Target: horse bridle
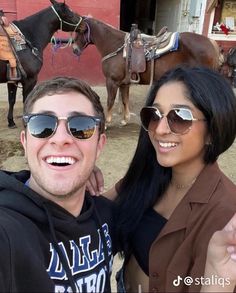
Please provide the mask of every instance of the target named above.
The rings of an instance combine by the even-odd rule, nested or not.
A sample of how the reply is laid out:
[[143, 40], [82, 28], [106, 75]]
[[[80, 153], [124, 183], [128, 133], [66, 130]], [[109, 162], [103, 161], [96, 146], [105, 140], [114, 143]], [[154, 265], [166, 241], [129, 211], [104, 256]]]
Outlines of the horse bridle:
[[[84, 20], [84, 21], [87, 27], [87, 29], [84, 33], [83, 35], [85, 42], [85, 43], [81, 49], [80, 47], [80, 54], [78, 55], [82, 54], [82, 52], [89, 44], [93, 44], [93, 43], [90, 37], [91, 35], [91, 30], [89, 24], [85, 21], [85, 17]], [[110, 53], [105, 56], [101, 59], [102, 62], [110, 58], [115, 56], [124, 48], [125, 44], [125, 42], [123, 45], [113, 52]]]
[[56, 10], [53, 5], [51, 7], [54, 12], [58, 18], [60, 22], [60, 30], [62, 30], [63, 23], [67, 24], [73, 27], [75, 27], [74, 30], [75, 32], [76, 30], [80, 24], [82, 20], [82, 17], [80, 17], [80, 19], [77, 24], [74, 24], [63, 20], [60, 16]]
[[89, 44], [93, 44], [93, 42], [92, 42], [90, 37], [91, 35], [91, 30], [89, 24], [85, 21], [85, 17], [84, 20], [85, 25], [86, 23], [87, 30], [85, 30], [85, 32], [83, 34], [84, 39], [85, 43], [82, 48], [80, 48], [81, 53]]
[[[91, 30], [89, 24], [84, 20], [87, 18], [83, 17], [82, 18], [87, 28], [82, 35], [84, 39], [84, 45], [81, 47], [80, 48], [77, 44], [77, 51], [79, 52], [75, 53], [78, 56], [80, 56], [85, 48], [90, 44], [94, 44], [93, 43], [90, 37], [91, 35]], [[74, 43], [76, 43], [76, 37], [74, 40]], [[76, 34], [82, 34], [80, 33], [76, 32], [78, 33]]]

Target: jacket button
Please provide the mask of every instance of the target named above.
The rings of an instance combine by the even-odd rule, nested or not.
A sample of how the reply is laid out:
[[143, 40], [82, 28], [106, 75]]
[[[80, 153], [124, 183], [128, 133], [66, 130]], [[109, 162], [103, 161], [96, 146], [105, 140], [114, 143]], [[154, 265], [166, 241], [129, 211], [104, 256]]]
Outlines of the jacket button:
[[154, 287], [153, 289], [152, 287], [152, 292], [155, 293], [159, 292], [158, 291], [158, 289]]
[[159, 276], [160, 275], [156, 272], [153, 272], [152, 275], [153, 278], [158, 278]]

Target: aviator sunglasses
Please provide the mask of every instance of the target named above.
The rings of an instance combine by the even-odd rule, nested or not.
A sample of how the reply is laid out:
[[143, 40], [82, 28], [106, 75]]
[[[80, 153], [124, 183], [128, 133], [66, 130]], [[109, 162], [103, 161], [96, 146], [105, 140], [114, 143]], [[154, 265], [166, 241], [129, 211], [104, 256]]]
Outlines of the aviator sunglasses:
[[96, 117], [84, 115], [76, 115], [68, 117], [58, 117], [54, 115], [48, 114], [31, 114], [27, 115], [24, 115], [23, 118], [25, 125], [27, 125], [30, 133], [33, 137], [40, 138], [48, 138], [54, 135], [56, 131], [58, 126], [59, 120], [66, 120], [67, 130], [69, 134], [78, 139], [84, 140], [92, 137], [96, 130], [96, 126], [100, 125], [101, 119]]
[[192, 113], [190, 109], [184, 108], [174, 108], [169, 111], [167, 115], [163, 115], [158, 108], [152, 106], [142, 107], [140, 114], [141, 121], [143, 128], [147, 131], [155, 131], [156, 128], [163, 117], [166, 117], [168, 127], [173, 134], [179, 135], [186, 134], [191, 128], [193, 122], [196, 121], [206, 121], [206, 119], [200, 119], [194, 118]]

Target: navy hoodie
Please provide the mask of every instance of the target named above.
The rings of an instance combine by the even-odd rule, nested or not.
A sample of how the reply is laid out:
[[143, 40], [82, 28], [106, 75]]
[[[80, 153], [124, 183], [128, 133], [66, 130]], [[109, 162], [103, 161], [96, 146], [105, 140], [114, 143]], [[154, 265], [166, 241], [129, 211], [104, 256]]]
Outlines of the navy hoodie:
[[86, 193], [82, 210], [79, 216], [75, 217], [58, 205], [42, 197], [24, 184], [31, 174], [27, 170], [15, 173], [0, 171], [0, 292], [110, 292], [110, 276], [114, 250], [111, 239], [114, 238], [113, 215], [114, 210], [112, 202], [103, 197], [93, 197]]

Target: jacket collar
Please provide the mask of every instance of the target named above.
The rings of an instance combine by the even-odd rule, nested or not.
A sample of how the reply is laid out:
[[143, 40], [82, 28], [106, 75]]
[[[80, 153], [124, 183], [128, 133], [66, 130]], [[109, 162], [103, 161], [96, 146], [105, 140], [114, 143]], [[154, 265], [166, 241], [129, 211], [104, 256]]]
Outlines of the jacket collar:
[[157, 239], [159, 239], [165, 235], [178, 230], [187, 228], [190, 213], [192, 212], [191, 203], [198, 203], [207, 204], [209, 201], [215, 190], [215, 189], [219, 182], [222, 174], [219, 168], [217, 163], [206, 165], [197, 178], [195, 182], [184, 197], [176, 208], [168, 221], [162, 230]]
[[185, 197], [187, 197], [189, 203], [208, 203], [218, 184], [222, 175], [222, 172], [221, 172], [217, 163], [212, 164], [206, 165], [199, 175], [196, 181], [188, 192]]

